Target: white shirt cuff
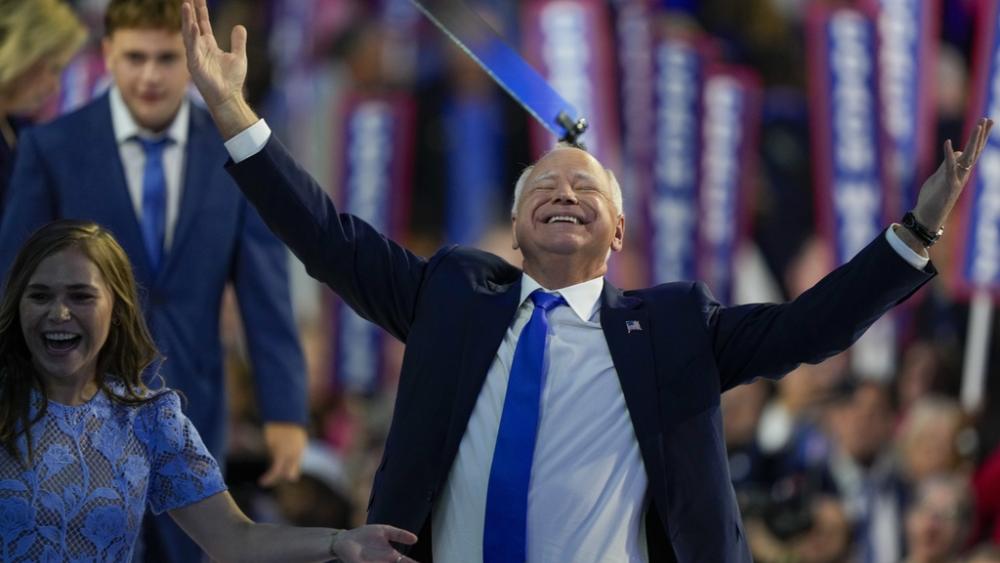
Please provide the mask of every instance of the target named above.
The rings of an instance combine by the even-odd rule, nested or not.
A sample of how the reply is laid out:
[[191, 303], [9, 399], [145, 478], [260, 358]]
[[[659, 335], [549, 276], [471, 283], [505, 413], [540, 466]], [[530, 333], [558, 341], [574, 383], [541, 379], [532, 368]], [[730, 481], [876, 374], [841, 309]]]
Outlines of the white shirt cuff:
[[263, 119], [259, 119], [258, 121], [246, 129], [225, 142], [225, 146], [230, 156], [235, 163], [238, 163], [249, 158], [262, 150], [271, 136], [271, 131], [269, 127]]
[[893, 224], [890, 228], [886, 230], [886, 238], [891, 247], [905, 260], [916, 269], [923, 270], [927, 265], [929, 261], [929, 257], [920, 255], [916, 252], [904, 242], [900, 238], [894, 231], [898, 224]]

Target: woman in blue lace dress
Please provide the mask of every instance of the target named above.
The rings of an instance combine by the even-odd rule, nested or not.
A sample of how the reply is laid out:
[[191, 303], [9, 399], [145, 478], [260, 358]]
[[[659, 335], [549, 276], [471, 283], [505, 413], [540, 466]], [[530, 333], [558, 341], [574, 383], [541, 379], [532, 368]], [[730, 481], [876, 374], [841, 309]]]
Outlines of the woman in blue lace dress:
[[143, 319], [131, 268], [123, 250], [107, 231], [91, 222], [59, 221], [42, 228], [29, 239], [12, 265], [0, 306], [0, 479], [0, 561], [80, 562], [129, 561], [146, 505], [158, 514], [166, 510], [213, 559], [224, 561], [324, 561], [333, 558], [349, 562], [409, 562], [389, 542], [415, 543], [414, 535], [392, 527], [371, 525], [345, 531], [322, 528], [300, 528], [254, 524], [239, 510], [228, 493], [216, 461], [210, 456], [190, 421], [183, 415], [177, 393], [166, 389], [150, 390], [139, 376], [158, 356]]

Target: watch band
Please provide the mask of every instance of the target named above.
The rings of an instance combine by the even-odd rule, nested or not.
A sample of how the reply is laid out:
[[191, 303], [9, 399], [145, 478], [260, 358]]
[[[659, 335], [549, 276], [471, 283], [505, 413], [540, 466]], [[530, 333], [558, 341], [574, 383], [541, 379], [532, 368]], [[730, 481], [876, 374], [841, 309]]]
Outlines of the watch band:
[[937, 242], [945, 230], [940, 226], [935, 233], [917, 221], [912, 211], [909, 211], [903, 216], [901, 224], [917, 237], [925, 248], [928, 248]]

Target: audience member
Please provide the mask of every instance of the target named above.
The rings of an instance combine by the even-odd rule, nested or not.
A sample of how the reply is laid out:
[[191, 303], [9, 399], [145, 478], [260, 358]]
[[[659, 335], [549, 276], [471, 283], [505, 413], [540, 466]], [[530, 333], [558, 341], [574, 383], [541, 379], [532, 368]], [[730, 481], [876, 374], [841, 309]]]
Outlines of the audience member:
[[948, 563], [960, 561], [960, 552], [968, 536], [972, 514], [971, 497], [966, 477], [951, 475], [940, 475], [926, 478], [917, 485], [914, 502], [906, 514], [906, 538], [907, 556], [904, 563]]
[[896, 438], [900, 456], [900, 469], [907, 480], [915, 484], [933, 475], [955, 473], [966, 475], [971, 473], [971, 460], [975, 447], [975, 433], [968, 423], [968, 419], [957, 400], [939, 395], [929, 395], [917, 400], [907, 414]]
[[59, 0], [0, 0], [0, 212], [6, 193], [7, 183], [11, 173], [18, 132], [27, 121], [58, 89], [60, 71], [84, 42], [87, 36], [86, 29], [66, 4]]
[[388, 541], [412, 544], [417, 538], [408, 532], [385, 526], [366, 526], [352, 531], [253, 524], [236, 506], [225, 487], [220, 469], [182, 409], [178, 394], [162, 386], [151, 390], [141, 378], [158, 354], [140, 311], [136, 283], [126, 254], [107, 230], [91, 222], [64, 220], [47, 225], [31, 236], [14, 260], [0, 306], [0, 490], [0, 546], [5, 560], [129, 561], [147, 502], [154, 513], [168, 513], [212, 558], [223, 561], [323, 561], [334, 555], [347, 562], [412, 560], [400, 556]]
[[843, 501], [849, 517], [853, 524], [857, 558], [860, 563], [896, 563], [902, 555], [903, 534], [901, 520], [906, 501], [906, 488], [897, 468], [895, 457], [890, 447], [895, 417], [889, 388], [873, 381], [846, 381], [839, 390], [840, 394], [828, 408], [828, 418], [833, 447], [825, 469], [828, 481]]
[[[188, 98], [189, 77], [180, 30], [180, 0], [111, 0], [105, 14], [104, 56], [113, 84], [109, 92], [79, 110], [22, 136], [0, 234], [0, 272], [5, 270], [17, 248], [36, 227], [57, 218], [89, 218], [116, 233], [135, 266], [137, 278], [144, 289], [143, 306], [155, 340], [166, 358], [161, 369], [168, 385], [193, 398], [185, 409], [214, 456], [223, 459], [226, 429], [225, 386], [219, 333], [221, 304], [225, 286], [232, 283], [239, 302], [254, 372], [255, 391], [273, 464], [262, 479], [265, 485], [296, 477], [306, 438], [305, 368], [294, 322], [288, 282], [286, 249], [270, 232], [220, 168], [226, 159], [225, 150], [206, 112]], [[169, 519], [157, 518], [147, 552], [177, 563], [198, 559], [198, 550]]]

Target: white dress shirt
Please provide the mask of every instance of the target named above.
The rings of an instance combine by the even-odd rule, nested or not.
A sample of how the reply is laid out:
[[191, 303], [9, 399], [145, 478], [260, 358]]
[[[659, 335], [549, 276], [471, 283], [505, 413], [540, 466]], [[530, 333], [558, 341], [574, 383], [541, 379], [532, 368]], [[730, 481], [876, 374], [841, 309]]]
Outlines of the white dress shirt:
[[[569, 305], [557, 307], [548, 313], [549, 330], [538, 433], [528, 497], [526, 557], [529, 562], [579, 562], [637, 563], [647, 561], [643, 521], [646, 504], [647, 478], [623, 394], [600, 323], [600, 296], [605, 283], [601, 277], [554, 292], [563, 296]], [[511, 364], [520, 334], [535, 308], [528, 296], [541, 285], [524, 274], [519, 308], [499, 347], [471, 415], [449, 475], [433, 513], [433, 558], [440, 563], [466, 563], [483, 560], [482, 546], [488, 481]]]
[[[529, 489], [527, 524], [527, 560], [532, 563], [564, 562], [643, 563], [648, 561], [644, 524], [648, 480], [623, 394], [600, 323], [600, 297], [605, 283], [602, 277], [556, 291], [569, 303], [548, 312], [549, 332], [537, 439]], [[472, 413], [441, 495], [433, 509], [433, 558], [440, 563], [470, 563], [483, 560], [482, 544], [488, 481], [510, 369], [520, 334], [535, 308], [528, 296], [541, 285], [524, 273], [519, 308], [498, 349]], [[263, 119], [225, 143], [234, 162], [239, 162], [261, 151], [271, 134]], [[894, 227], [887, 230], [886, 238], [895, 251], [915, 268], [924, 269], [929, 259], [913, 251], [894, 233]]]
[[185, 97], [173, 121], [164, 133], [157, 134], [138, 125], [133, 118], [117, 88], [112, 86], [109, 93], [112, 123], [114, 133], [129, 192], [137, 218], [142, 223], [143, 175], [146, 158], [143, 148], [135, 139], [136, 136], [148, 139], [155, 139], [169, 136], [173, 141], [163, 149], [163, 164], [166, 183], [166, 209], [164, 243], [164, 251], [170, 248], [178, 216], [183, 185], [184, 153], [188, 141], [190, 101]]

